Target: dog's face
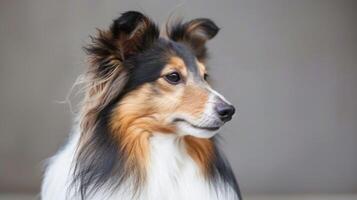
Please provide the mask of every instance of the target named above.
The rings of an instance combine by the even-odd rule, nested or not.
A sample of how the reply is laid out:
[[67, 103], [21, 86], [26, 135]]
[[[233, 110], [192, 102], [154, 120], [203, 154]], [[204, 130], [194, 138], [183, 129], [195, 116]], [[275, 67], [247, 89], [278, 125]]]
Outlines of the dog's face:
[[[167, 38], [160, 38], [156, 26], [147, 18], [140, 13], [130, 12], [115, 21], [107, 37], [111, 38], [113, 43], [118, 45], [117, 50], [114, 48], [110, 53], [117, 52], [122, 58], [110, 60], [106, 58], [99, 61], [103, 63], [118, 61], [127, 75], [124, 83], [117, 78], [113, 78], [108, 87], [112, 91], [117, 87], [120, 92], [111, 100], [109, 112], [111, 130], [127, 131], [134, 128], [140, 132], [132, 134], [163, 133], [172, 133], [180, 135], [190, 135], [202, 138], [209, 138], [216, 134], [222, 125], [231, 119], [235, 111], [234, 107], [221, 95], [209, 86], [207, 79], [209, 73], [205, 65], [206, 52], [205, 43], [217, 34], [219, 28], [209, 19], [196, 19], [184, 24], [179, 23], [170, 30]], [[93, 47], [91, 51], [95, 53], [96, 63], [100, 58]], [[125, 86], [118, 87], [118, 83]], [[98, 52], [107, 56], [104, 52]]]
[[[124, 96], [117, 106], [117, 111], [113, 120], [121, 121], [118, 117], [123, 115], [127, 116], [131, 114], [135, 118], [140, 118], [148, 123], [146, 126], [152, 126], [156, 124], [160, 126], [171, 127], [174, 133], [182, 135], [192, 135], [198, 137], [212, 137], [225, 122], [229, 121], [234, 113], [234, 107], [221, 95], [211, 88], [207, 81], [208, 73], [204, 63], [198, 60], [191, 50], [184, 45], [173, 41], [160, 41], [160, 47], [165, 51], [156, 51], [156, 49], [151, 49], [146, 53], [139, 55], [140, 59], [133, 74], [134, 79], [138, 74], [153, 76], [153, 80], [140, 85]], [[159, 56], [161, 61], [149, 60], [141, 59], [146, 58], [150, 58]], [[161, 69], [156, 71], [152, 68]], [[148, 65], [145, 63], [155, 63]], [[152, 123], [154, 119], [157, 123]]]

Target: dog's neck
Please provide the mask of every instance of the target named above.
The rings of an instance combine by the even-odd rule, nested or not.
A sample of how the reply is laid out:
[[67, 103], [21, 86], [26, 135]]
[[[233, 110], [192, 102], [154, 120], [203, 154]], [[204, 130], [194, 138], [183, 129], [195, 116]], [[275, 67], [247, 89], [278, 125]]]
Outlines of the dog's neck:
[[184, 143], [182, 139], [173, 135], [161, 134], [154, 134], [150, 139], [150, 157], [148, 169], [148, 176], [158, 173], [160, 173], [163, 175], [159, 178], [170, 178], [165, 176], [174, 176], [179, 175], [182, 170], [188, 165], [193, 165], [196, 170], [198, 170], [197, 164], [193, 160], [188, 154]]
[[[187, 150], [187, 145], [184, 140], [184, 138], [171, 134], [164, 134], [156, 133], [149, 139], [150, 145], [150, 163], [147, 170], [147, 186], [146, 190], [147, 195], [152, 197], [158, 194], [157, 199], [169, 199], [173, 194], [182, 195], [176, 199], [184, 199], [190, 197], [189, 199], [196, 198], [197, 199], [205, 198], [202, 196], [192, 197], [192, 195], [196, 195], [197, 191], [192, 190], [205, 190], [209, 187], [204, 174], [199, 165], [189, 154]], [[161, 190], [165, 187], [165, 191]]]
[[167, 168], [170, 171], [177, 172], [177, 173], [181, 170], [187, 165], [193, 165], [199, 173], [203, 175], [199, 167], [199, 165], [192, 157], [189, 153], [187, 149], [187, 144], [183, 137], [179, 137], [175, 135], [171, 134], [165, 134], [157, 133], [152, 136], [149, 140], [150, 146], [150, 156], [148, 173], [150, 174], [154, 168], [161, 169]]
[[176, 164], [184, 167], [186, 163], [193, 164], [202, 178], [207, 178], [212, 171], [215, 154], [214, 153], [215, 144], [211, 139], [203, 138], [199, 138], [187, 135], [185, 136], [180, 136], [176, 134], [159, 133], [155, 133], [149, 138], [150, 148], [150, 156], [149, 161], [150, 165], [154, 165], [154, 162], [159, 160], [162, 164], [167, 163], [171, 163], [168, 165]]

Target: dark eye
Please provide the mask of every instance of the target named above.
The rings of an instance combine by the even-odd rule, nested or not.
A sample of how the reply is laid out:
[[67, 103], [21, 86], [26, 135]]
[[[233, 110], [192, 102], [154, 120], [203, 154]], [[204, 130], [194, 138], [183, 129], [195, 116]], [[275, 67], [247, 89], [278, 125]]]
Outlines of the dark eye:
[[209, 75], [208, 74], [204, 74], [204, 77], [203, 77], [205, 81], [207, 81], [209, 77]]
[[170, 83], [173, 84], [177, 84], [181, 82], [181, 78], [179, 73], [175, 72], [172, 72], [172, 73], [165, 75], [165, 79]]

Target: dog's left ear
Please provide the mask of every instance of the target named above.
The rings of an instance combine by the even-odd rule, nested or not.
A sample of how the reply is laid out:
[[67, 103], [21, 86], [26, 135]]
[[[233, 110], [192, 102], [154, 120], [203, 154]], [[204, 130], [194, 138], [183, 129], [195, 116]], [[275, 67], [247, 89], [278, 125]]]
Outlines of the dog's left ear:
[[192, 49], [196, 56], [200, 60], [204, 60], [207, 56], [207, 52], [205, 44], [210, 39], [211, 39], [218, 33], [219, 29], [215, 23], [211, 20], [206, 18], [197, 18], [185, 23], [178, 22], [178, 23], [174, 25], [168, 30], [168, 34], [169, 38], [173, 40], [178, 42], [182, 42], [188, 45]]

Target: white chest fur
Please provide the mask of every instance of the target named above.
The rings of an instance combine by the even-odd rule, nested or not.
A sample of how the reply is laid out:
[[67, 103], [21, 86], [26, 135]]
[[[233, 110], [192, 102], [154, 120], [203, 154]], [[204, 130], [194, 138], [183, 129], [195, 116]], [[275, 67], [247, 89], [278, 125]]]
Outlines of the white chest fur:
[[187, 154], [180, 140], [173, 136], [161, 135], [157, 135], [151, 138], [151, 162], [148, 175], [147, 195], [150, 199], [211, 199], [214, 195], [214, 190], [204, 179], [197, 165]]
[[[222, 183], [217, 183], [215, 188], [205, 180], [196, 164], [186, 152], [184, 146], [177, 137], [165, 135], [156, 134], [150, 140], [150, 165], [148, 171], [147, 183], [136, 199], [141, 200], [215, 200], [223, 199], [226, 200], [237, 200], [238, 198], [232, 188], [226, 184]], [[72, 170], [71, 165], [74, 156], [79, 137], [77, 132], [71, 139], [64, 149], [59, 152], [56, 156], [51, 159], [44, 178], [41, 195], [43, 200], [65, 200], [63, 199], [79, 200], [80, 196], [75, 195], [71, 193], [66, 194], [70, 185], [72, 178], [71, 174]], [[116, 191], [109, 196], [105, 188], [98, 190], [97, 193], [89, 198], [91, 200], [122, 200], [131, 199], [132, 193], [129, 186], [131, 182], [127, 182]]]

